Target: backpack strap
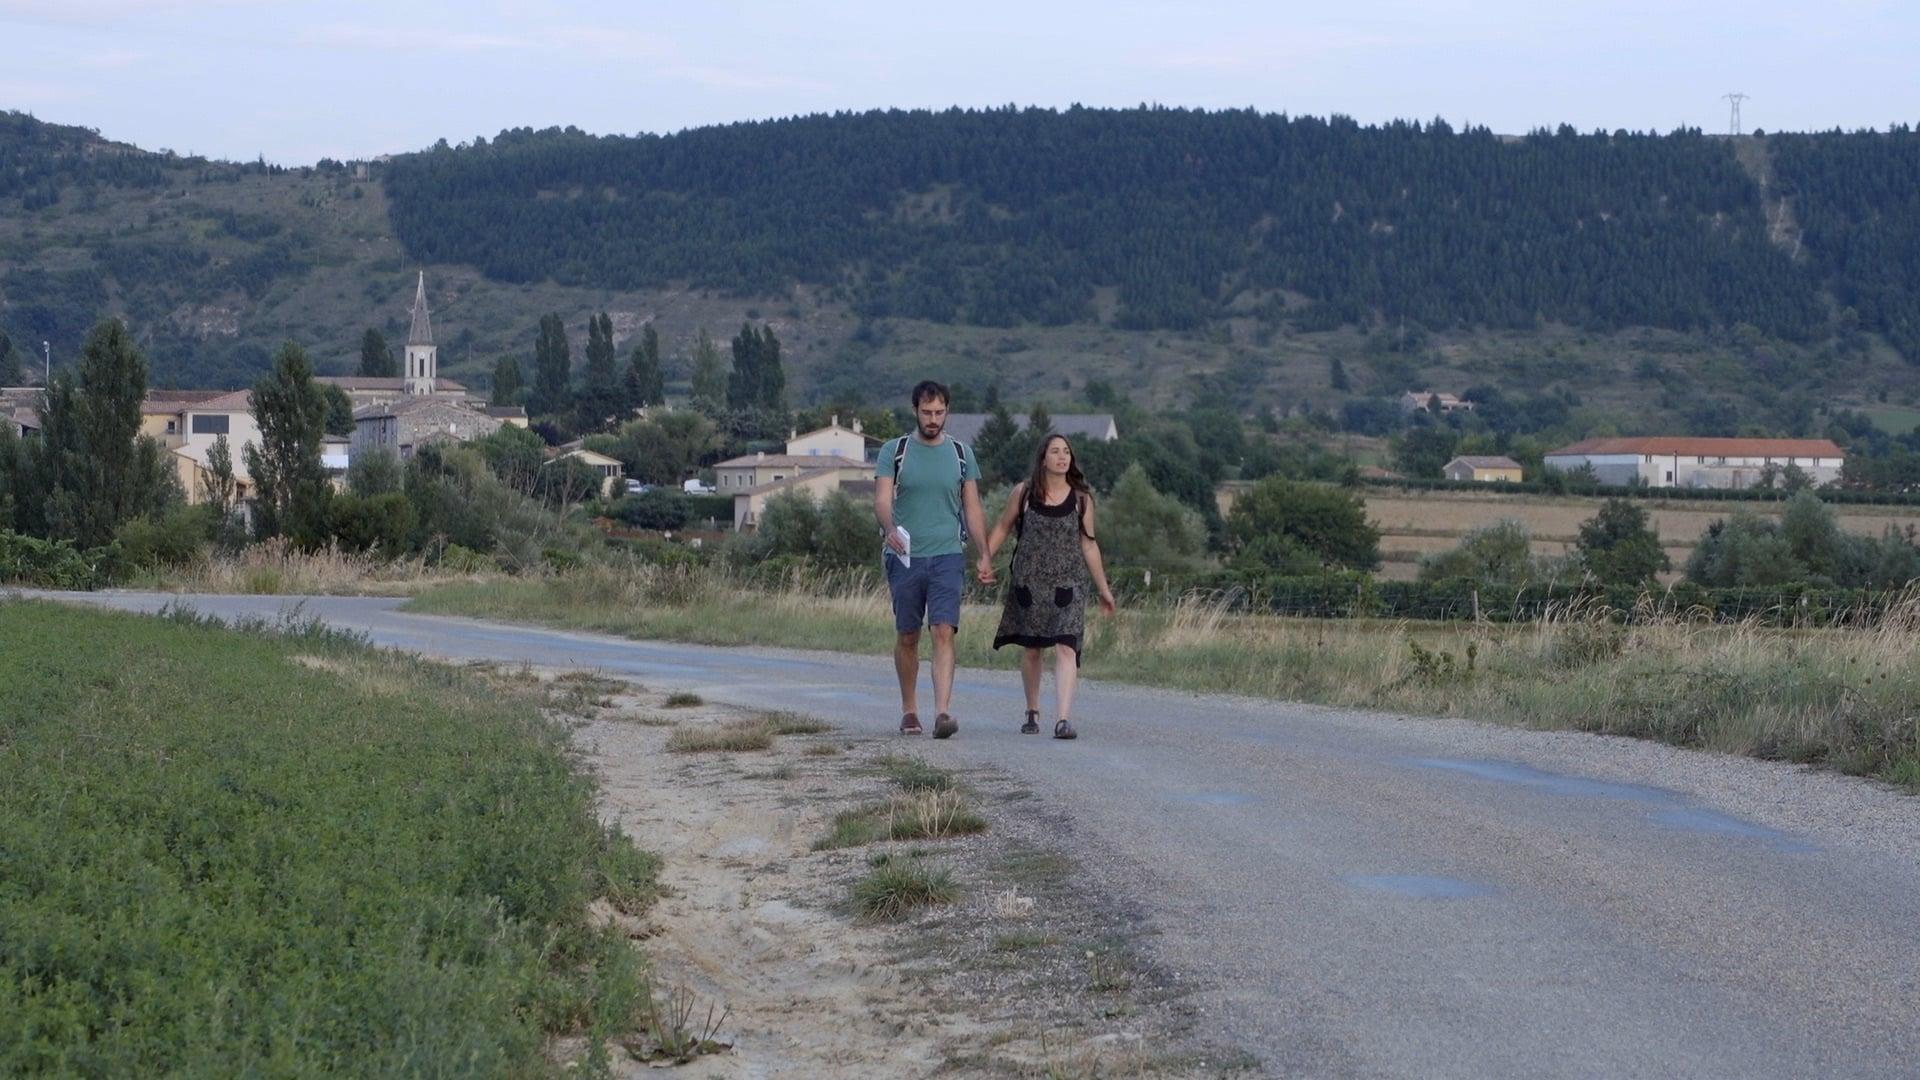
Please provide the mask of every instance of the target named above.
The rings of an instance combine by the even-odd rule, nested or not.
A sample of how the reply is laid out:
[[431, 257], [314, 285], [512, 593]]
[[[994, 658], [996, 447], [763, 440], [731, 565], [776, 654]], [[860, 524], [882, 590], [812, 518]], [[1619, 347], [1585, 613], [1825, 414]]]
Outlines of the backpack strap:
[[[907, 450], [907, 444], [912, 434], [898, 436], [892, 456], [892, 477], [897, 492], [904, 480], [902, 469]], [[956, 455], [957, 473], [957, 486], [963, 487], [966, 479], [966, 467], [968, 450], [959, 439], [948, 437]]]

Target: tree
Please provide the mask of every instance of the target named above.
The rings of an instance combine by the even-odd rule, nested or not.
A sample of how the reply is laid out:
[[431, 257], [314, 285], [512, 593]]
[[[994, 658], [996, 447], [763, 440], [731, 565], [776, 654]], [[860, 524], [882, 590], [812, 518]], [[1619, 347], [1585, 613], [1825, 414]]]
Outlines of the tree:
[[664, 375], [660, 357], [658, 333], [649, 321], [643, 328], [638, 342], [631, 353], [625, 377], [625, 396], [628, 409], [665, 405]]
[[1566, 569], [1562, 560], [1534, 556], [1531, 549], [1531, 535], [1522, 522], [1503, 520], [1467, 533], [1455, 548], [1422, 558], [1418, 580], [1429, 582], [1452, 579], [1466, 579], [1481, 585], [1520, 585], [1550, 581], [1563, 575]]
[[1586, 568], [1598, 580], [1607, 584], [1642, 585], [1654, 581], [1657, 574], [1670, 568], [1670, 561], [1661, 546], [1657, 532], [1649, 524], [1649, 515], [1644, 508], [1628, 500], [1614, 498], [1606, 501], [1596, 515], [1581, 524], [1576, 547]]
[[547, 313], [540, 320], [535, 352], [535, 375], [533, 389], [528, 405], [529, 413], [546, 416], [567, 411], [571, 403], [571, 371], [570, 348], [560, 315]]
[[1155, 490], [1144, 468], [1138, 463], [1129, 465], [1109, 495], [1099, 503], [1097, 517], [1098, 540], [1109, 567], [1136, 567], [1157, 571], [1173, 571], [1197, 568], [1204, 560], [1208, 532], [1199, 514], [1174, 499]]
[[214, 541], [223, 550], [237, 550], [244, 542], [243, 523], [236, 513], [238, 488], [230, 447], [226, 434], [217, 435], [207, 457], [207, 467], [200, 480], [201, 501], [213, 518]]
[[616, 359], [610, 316], [604, 312], [588, 319], [589, 337], [586, 348], [582, 387], [575, 397], [577, 417], [576, 426], [580, 432], [602, 431], [610, 420], [622, 412], [622, 390]]
[[1340, 357], [1336, 355], [1329, 358], [1329, 368], [1330, 386], [1335, 391], [1344, 393], [1350, 389], [1350, 382], [1342, 361]]
[[140, 410], [146, 394], [147, 362], [118, 318], [98, 322], [86, 338], [78, 369], [59, 372], [49, 382], [41, 407], [42, 431], [35, 452], [34, 494], [40, 501], [39, 522], [48, 537], [70, 539], [83, 548], [108, 544], [122, 524], [140, 516], [157, 516], [178, 489], [155, 441], [140, 436]]
[[304, 549], [323, 545], [329, 533], [327, 502], [330, 490], [321, 459], [327, 407], [320, 386], [313, 381], [311, 365], [303, 348], [289, 341], [277, 353], [272, 371], [257, 382], [252, 391], [253, 412], [260, 431], [259, 445], [247, 445], [243, 453], [256, 490], [255, 531], [262, 539], [284, 534]]
[[517, 360], [509, 355], [501, 358], [495, 364], [490, 396], [490, 404], [497, 406], [508, 406], [519, 404], [523, 389], [522, 375]]
[[631, 421], [622, 427], [612, 453], [621, 459], [628, 476], [654, 485], [674, 485], [693, 475], [719, 448], [718, 432], [714, 423], [703, 414], [692, 410], [656, 410], [647, 419]]
[[1409, 429], [1394, 439], [1392, 448], [1395, 464], [1402, 474], [1411, 478], [1437, 478], [1442, 476], [1445, 464], [1454, 456], [1457, 436], [1452, 430], [1437, 426], [1422, 426]]
[[1021, 430], [1003, 403], [996, 402], [974, 442], [975, 457], [982, 471], [984, 481], [989, 485], [1015, 483], [1024, 476], [1030, 462], [1023, 459]]
[[732, 342], [733, 369], [727, 383], [727, 403], [730, 408], [741, 412], [757, 410], [780, 412], [786, 408], [785, 382], [780, 343], [769, 325], [757, 330], [749, 323], [743, 323], [742, 329]]
[[25, 378], [19, 354], [8, 335], [4, 331], [0, 331], [0, 387], [15, 387], [25, 385]]
[[325, 384], [323, 390], [327, 405], [327, 412], [325, 422], [325, 431], [327, 435], [338, 436], [351, 436], [355, 429], [354, 408], [350, 396], [337, 385]]
[[726, 406], [729, 386], [727, 375], [718, 348], [703, 327], [699, 332], [694, 348], [691, 381], [692, 402], [695, 408], [709, 415], [715, 415]]
[[1310, 556], [1319, 566], [1368, 571], [1379, 566], [1379, 531], [1366, 520], [1364, 504], [1351, 492], [1320, 485], [1267, 478], [1236, 500], [1226, 523], [1229, 547], [1244, 565], [1251, 562], [1255, 568], [1280, 567], [1291, 569], [1299, 552]]
[[393, 352], [381, 333], [377, 329], [369, 328], [363, 334], [358, 374], [363, 377], [390, 378], [398, 376], [398, 367]]

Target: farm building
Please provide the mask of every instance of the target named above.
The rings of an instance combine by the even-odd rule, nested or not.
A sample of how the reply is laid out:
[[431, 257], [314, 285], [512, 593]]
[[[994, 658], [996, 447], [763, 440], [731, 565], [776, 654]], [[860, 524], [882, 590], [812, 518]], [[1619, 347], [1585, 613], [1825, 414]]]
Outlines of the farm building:
[[1511, 458], [1503, 456], [1459, 456], [1448, 462], [1443, 470], [1446, 479], [1458, 481], [1497, 482], [1521, 482], [1523, 474], [1522, 466]]
[[1550, 470], [1573, 471], [1589, 466], [1602, 484], [1694, 488], [1745, 488], [1757, 485], [1768, 475], [1777, 475], [1792, 467], [1807, 475], [1817, 487], [1837, 481], [1844, 461], [1844, 451], [1829, 439], [1695, 438], [1691, 437], [1592, 438], [1546, 453], [1545, 464]]

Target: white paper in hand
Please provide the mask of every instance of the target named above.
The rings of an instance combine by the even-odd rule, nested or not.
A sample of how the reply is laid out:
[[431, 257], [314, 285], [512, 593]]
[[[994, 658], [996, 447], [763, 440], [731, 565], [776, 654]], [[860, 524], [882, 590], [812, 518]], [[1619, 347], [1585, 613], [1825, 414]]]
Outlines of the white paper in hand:
[[900, 542], [900, 549], [895, 555], [903, 567], [910, 567], [911, 563], [910, 549], [911, 550], [910, 534], [904, 527], [896, 526], [895, 531]]

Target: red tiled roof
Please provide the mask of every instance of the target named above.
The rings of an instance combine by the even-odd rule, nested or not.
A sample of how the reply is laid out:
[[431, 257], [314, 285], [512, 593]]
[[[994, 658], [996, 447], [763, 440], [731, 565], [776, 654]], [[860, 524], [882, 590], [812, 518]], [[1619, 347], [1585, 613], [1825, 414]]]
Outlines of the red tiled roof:
[[1716, 438], [1704, 437], [1612, 437], [1589, 439], [1548, 452], [1547, 457], [1621, 454], [1736, 457], [1802, 457], [1839, 458], [1844, 456], [1843, 449], [1829, 439]]

